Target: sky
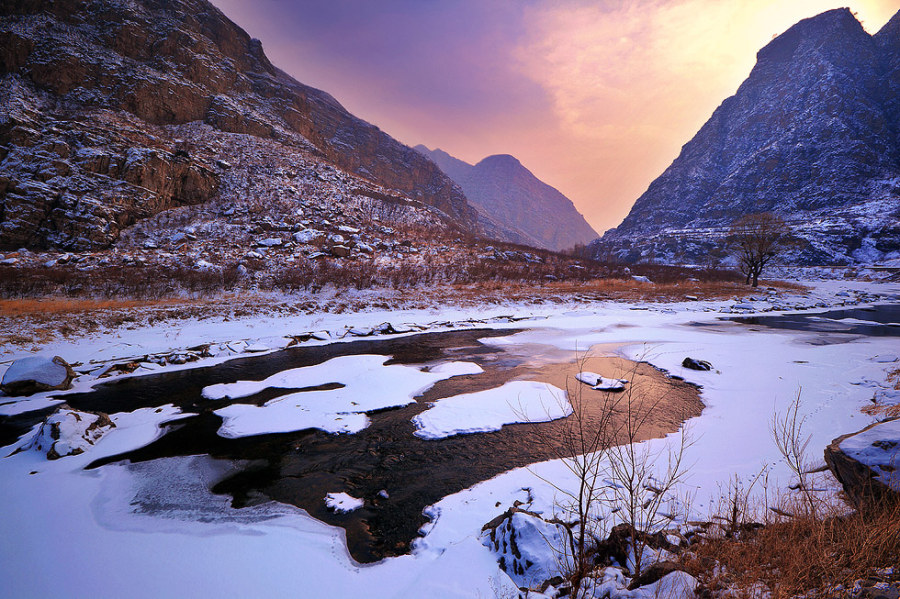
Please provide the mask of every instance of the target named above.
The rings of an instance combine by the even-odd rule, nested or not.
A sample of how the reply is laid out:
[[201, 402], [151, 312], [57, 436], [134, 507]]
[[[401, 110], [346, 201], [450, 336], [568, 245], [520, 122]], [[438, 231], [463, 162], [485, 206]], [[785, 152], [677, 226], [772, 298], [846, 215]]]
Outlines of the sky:
[[900, 7], [898, 0], [406, 0], [212, 0], [225, 14], [262, 43], [269, 60], [301, 82], [328, 92], [353, 114], [372, 123], [404, 143], [439, 148], [472, 164], [492, 154], [512, 154], [539, 178], [567, 195], [599, 234], [620, 223], [640, 194], [661, 174], [722, 101], [735, 93], [754, 65], [757, 50], [798, 21], [833, 8], [849, 6], [869, 33], [875, 33]]

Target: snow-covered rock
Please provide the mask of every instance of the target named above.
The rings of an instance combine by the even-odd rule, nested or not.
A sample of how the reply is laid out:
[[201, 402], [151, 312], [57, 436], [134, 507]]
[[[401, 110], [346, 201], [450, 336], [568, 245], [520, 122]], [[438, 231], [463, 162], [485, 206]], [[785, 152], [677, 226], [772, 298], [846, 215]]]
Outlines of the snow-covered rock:
[[566, 551], [569, 541], [569, 532], [562, 523], [545, 521], [540, 515], [514, 507], [485, 525], [482, 530], [482, 543], [496, 555], [500, 566], [519, 587], [533, 587], [555, 576], [559, 576], [570, 566], [571, 552]]
[[46, 454], [48, 459], [52, 460], [71, 455], [77, 455], [85, 452], [92, 446], [107, 432], [116, 426], [106, 414], [82, 412], [66, 408], [49, 416], [42, 424], [32, 440], [25, 448], [39, 451]]
[[593, 389], [603, 391], [615, 391], [622, 390], [629, 381], [625, 379], [606, 378], [596, 373], [590, 372], [579, 372], [574, 376], [577, 380], [592, 387]]
[[873, 424], [857, 432], [838, 437], [825, 450], [825, 459], [835, 476], [841, 483], [847, 495], [859, 504], [872, 500], [877, 500], [887, 494], [900, 493], [900, 419], [893, 419]]
[[4, 374], [0, 385], [0, 389], [8, 395], [30, 395], [34, 393], [44, 391], [68, 389], [76, 374], [65, 360], [58, 356], [51, 358], [44, 356], [31, 356], [14, 361]]
[[326, 494], [325, 501], [327, 507], [336, 512], [344, 513], [353, 511], [362, 507], [364, 503], [363, 499], [355, 498], [344, 492], [330, 493]]

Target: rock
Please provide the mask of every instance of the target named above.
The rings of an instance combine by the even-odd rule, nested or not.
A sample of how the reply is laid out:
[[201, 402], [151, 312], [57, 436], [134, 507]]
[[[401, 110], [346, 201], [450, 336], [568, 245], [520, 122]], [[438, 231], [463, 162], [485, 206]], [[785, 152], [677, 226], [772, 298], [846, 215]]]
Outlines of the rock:
[[51, 359], [43, 356], [31, 356], [14, 361], [4, 374], [0, 386], [3, 392], [10, 396], [25, 395], [30, 395], [38, 392], [69, 389], [76, 374], [69, 364], [62, 357], [56, 356]]
[[662, 561], [656, 562], [644, 568], [640, 575], [632, 580], [628, 588], [632, 590], [636, 588], [645, 586], [653, 583], [673, 572], [681, 570], [677, 563], [670, 561]]
[[870, 425], [860, 431], [839, 437], [826, 447], [824, 457], [831, 471], [842, 485], [847, 496], [859, 507], [874, 502], [878, 502], [890, 497], [896, 499], [900, 493], [900, 419], [892, 419]]
[[31, 449], [46, 453], [48, 459], [52, 460], [71, 455], [77, 455], [83, 453], [96, 443], [106, 433], [116, 426], [105, 413], [95, 413], [76, 411], [63, 404], [60, 410], [50, 416], [44, 421], [32, 440], [24, 449]]
[[281, 238], [264, 238], [256, 242], [258, 246], [268, 247], [272, 247], [281, 246], [283, 242]]
[[625, 385], [629, 382], [627, 379], [617, 379], [607, 378], [592, 372], [580, 372], [575, 375], [575, 379], [590, 386], [595, 390], [606, 391], [618, 391], [623, 390]]
[[335, 245], [330, 248], [331, 254], [336, 257], [343, 258], [350, 256], [352, 250], [348, 247], [343, 245]]
[[701, 371], [711, 371], [713, 367], [708, 361], [695, 359], [694, 358], [686, 357], [682, 362], [682, 367], [694, 370]]
[[327, 493], [325, 499], [326, 506], [334, 512], [343, 513], [354, 511], [362, 507], [365, 502], [361, 499], [355, 498], [344, 492]]
[[634, 275], [630, 278], [635, 281], [637, 282], [648, 283], [652, 283], [652, 282], [648, 277], [639, 275]]
[[513, 507], [482, 527], [482, 544], [492, 550], [498, 558], [499, 565], [519, 587], [534, 587], [546, 580], [561, 574], [568, 558], [556, 549], [566, 547], [568, 542], [568, 529], [562, 522], [545, 520], [538, 514]]
[[306, 229], [296, 232], [292, 235], [292, 239], [295, 243], [302, 244], [312, 244], [320, 242], [324, 239], [324, 232], [312, 229]]

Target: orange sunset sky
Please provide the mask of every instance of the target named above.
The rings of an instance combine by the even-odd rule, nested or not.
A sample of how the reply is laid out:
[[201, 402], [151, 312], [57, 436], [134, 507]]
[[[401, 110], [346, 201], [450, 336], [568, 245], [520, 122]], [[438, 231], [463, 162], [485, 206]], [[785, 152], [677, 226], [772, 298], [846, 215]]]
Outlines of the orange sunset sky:
[[716, 108], [750, 74], [757, 50], [798, 21], [836, 7], [850, 6], [869, 33], [875, 33], [900, 7], [899, 0], [780, 0], [731, 1], [725, 0], [640, 0], [619, 2], [562, 0], [212, 0], [225, 14], [261, 41], [271, 61], [303, 83], [328, 91], [354, 114], [374, 124], [406, 144], [438, 147], [472, 164], [491, 154], [513, 154], [537, 176], [569, 197], [598, 233], [617, 225], [654, 178], [662, 172]]

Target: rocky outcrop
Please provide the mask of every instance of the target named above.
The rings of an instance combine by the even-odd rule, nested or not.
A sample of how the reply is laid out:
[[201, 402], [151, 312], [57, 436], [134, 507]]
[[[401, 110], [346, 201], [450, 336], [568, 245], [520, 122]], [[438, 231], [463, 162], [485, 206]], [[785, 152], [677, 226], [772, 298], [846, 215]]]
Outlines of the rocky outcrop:
[[175, 127], [189, 123], [203, 123], [215, 131], [275, 140], [431, 207], [460, 226], [473, 227], [477, 216], [460, 189], [431, 162], [378, 129], [352, 115], [326, 93], [301, 84], [269, 63], [260, 45], [206, 0], [142, 0], [124, 3], [111, 0], [31, 0], [3, 4], [0, 13], [0, 247], [51, 246], [78, 249], [105, 247], [117, 239], [120, 230], [140, 219], [177, 206], [204, 203], [216, 195], [220, 181], [219, 156], [193, 140], [178, 138]]
[[900, 499], [900, 419], [894, 419], [873, 424], [857, 432], [837, 437], [825, 450], [825, 460], [831, 470], [842, 485], [846, 495], [858, 506], [882, 501], [888, 498], [895, 500]]
[[700, 262], [719, 259], [724, 234], [737, 218], [751, 213], [772, 212], [787, 220], [803, 243], [783, 260], [803, 264], [866, 263], [900, 256], [900, 98], [900, 12], [873, 37], [868, 34], [848, 9], [835, 9], [799, 22], [759, 51], [755, 67], [733, 97], [726, 99], [665, 172], [651, 183], [619, 227], [608, 231], [593, 248], [597, 256], [612, 255], [629, 261]]
[[578, 244], [586, 244], [597, 238], [597, 234], [588, 224], [569, 199], [557, 190], [539, 180], [512, 155], [496, 155], [487, 157], [474, 166], [453, 157], [439, 149], [431, 150], [419, 144], [415, 149], [429, 157], [454, 181], [461, 186], [469, 201], [480, 212], [482, 228], [492, 238], [556, 251], [569, 249]]

